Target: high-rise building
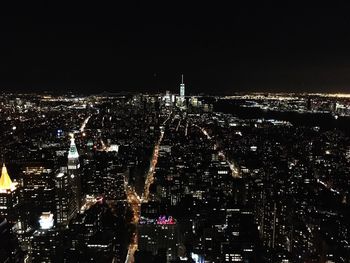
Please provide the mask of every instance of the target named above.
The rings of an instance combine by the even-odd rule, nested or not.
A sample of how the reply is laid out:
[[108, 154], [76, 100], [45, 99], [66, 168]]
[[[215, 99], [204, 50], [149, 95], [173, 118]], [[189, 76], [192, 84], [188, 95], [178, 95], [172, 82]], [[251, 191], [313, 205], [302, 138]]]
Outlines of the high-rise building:
[[183, 73], [182, 76], [182, 81], [180, 85], [180, 96], [184, 101], [185, 93], [185, 85], [183, 79]]
[[171, 96], [170, 91], [167, 90], [163, 98], [164, 104], [167, 108], [168, 107], [172, 106]]
[[65, 262], [117, 262], [115, 263], [125, 262], [124, 251], [121, 247], [121, 238], [119, 225], [116, 221], [116, 217], [111, 212], [106, 204], [101, 201], [92, 206], [88, 209], [79, 214], [70, 222], [69, 227], [66, 232], [66, 238], [67, 242], [65, 254]]
[[57, 224], [63, 226], [67, 226], [69, 222], [76, 214], [77, 210], [72, 189], [69, 183], [69, 177], [67, 173], [59, 172], [55, 177], [55, 193], [56, 213], [55, 220]]
[[186, 106], [185, 103], [186, 105], [185, 96], [185, 85], [183, 79], [183, 75], [180, 76], [182, 76], [182, 80], [180, 86], [180, 95], [177, 99], [177, 106], [181, 108], [182, 108]]
[[16, 237], [12, 232], [11, 230], [12, 226], [10, 225], [6, 219], [0, 217], [0, 262], [11, 262], [16, 263], [23, 262], [23, 253], [21, 253], [20, 247], [18, 241]]
[[32, 242], [32, 250], [31, 248], [32, 261], [33, 263], [38, 262], [62, 262], [62, 243], [60, 239], [59, 233], [54, 227], [54, 223], [53, 214], [49, 212], [44, 212], [40, 217], [39, 223], [40, 225], [40, 229], [36, 230], [33, 235]]
[[103, 194], [107, 199], [112, 200], [125, 200], [125, 196], [124, 181], [125, 174], [121, 172], [116, 171], [116, 169], [107, 169], [107, 171], [106, 172], [102, 174]]
[[18, 213], [17, 209], [19, 204], [19, 190], [18, 185], [16, 182], [12, 182], [12, 181], [9, 175], [6, 167], [4, 163], [3, 165], [0, 180], [0, 216], [4, 217], [5, 218], [11, 223], [16, 223], [16, 222], [18, 218]]
[[55, 207], [55, 187], [53, 178], [54, 174], [51, 169], [46, 169], [40, 166], [35, 167], [26, 167], [26, 169], [22, 175], [22, 189], [21, 189], [23, 200], [21, 203], [23, 204], [23, 208], [21, 208], [21, 213], [23, 216], [23, 223], [25, 228], [33, 228], [37, 223], [37, 219], [43, 212], [50, 211], [54, 211]]
[[76, 207], [76, 211], [79, 212], [81, 205], [82, 196], [81, 191], [81, 186], [80, 167], [79, 156], [77, 148], [75, 142], [74, 137], [72, 134], [70, 147], [68, 155], [68, 164], [67, 164], [69, 179], [69, 183], [72, 189]]
[[165, 250], [166, 252], [167, 262], [169, 262], [176, 259], [177, 255], [177, 251], [179, 246], [179, 231], [177, 222], [171, 217], [160, 216], [157, 220], [154, 219], [142, 218], [139, 224], [139, 250], [143, 252], [148, 251], [155, 255], [159, 255], [160, 251]]
[[256, 256], [257, 250], [256, 248], [259, 240], [257, 227], [254, 223], [254, 219], [253, 212], [248, 208], [237, 208], [240, 206], [232, 206], [232, 208], [226, 208], [226, 221], [225, 238], [226, 242], [222, 242], [221, 249], [222, 261], [229, 262], [255, 262], [257, 255]]

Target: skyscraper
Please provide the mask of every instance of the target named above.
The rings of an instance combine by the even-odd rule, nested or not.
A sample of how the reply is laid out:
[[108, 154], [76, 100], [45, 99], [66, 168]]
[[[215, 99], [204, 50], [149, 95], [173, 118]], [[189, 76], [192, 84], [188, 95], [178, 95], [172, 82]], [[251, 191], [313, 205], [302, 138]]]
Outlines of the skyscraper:
[[23, 257], [20, 248], [19, 244], [16, 237], [12, 232], [11, 230], [12, 226], [6, 219], [0, 217], [0, 262], [9, 262], [18, 263], [23, 262]]
[[11, 223], [15, 223], [16, 220], [18, 215], [17, 210], [16, 212], [19, 202], [19, 196], [18, 185], [16, 182], [12, 182], [12, 181], [7, 171], [5, 164], [3, 164], [0, 180], [0, 216], [4, 217], [5, 218]]
[[185, 85], [183, 79], [183, 73], [181, 76], [182, 81], [181, 79], [180, 90], [180, 95], [177, 99], [177, 106], [181, 108], [184, 108], [186, 105], [185, 100]]
[[33, 235], [32, 242], [31, 254], [33, 263], [38, 262], [62, 262], [62, 242], [60, 238], [59, 232], [54, 228], [54, 223], [53, 214], [49, 212], [43, 212], [39, 219], [40, 229], [36, 230]]
[[71, 139], [70, 140], [71, 142], [69, 151], [68, 156], [68, 170], [76, 170], [80, 168], [79, 157], [79, 156], [75, 142], [74, 135], [71, 135]]
[[185, 93], [185, 85], [183, 79], [183, 74], [181, 75], [182, 77], [182, 81], [180, 85], [180, 96], [184, 101]]
[[70, 220], [76, 215], [77, 211], [76, 203], [74, 199], [74, 195], [69, 183], [69, 177], [67, 173], [59, 172], [55, 177], [55, 184], [56, 194], [55, 198], [56, 206], [56, 214], [55, 219], [57, 224], [61, 226], [67, 226]]
[[79, 156], [73, 135], [72, 135], [70, 141], [71, 139], [70, 150], [69, 148], [68, 159], [68, 163], [67, 165], [68, 169], [69, 181], [69, 185], [71, 186], [75, 202], [75, 204], [77, 212], [79, 212], [81, 205], [81, 186], [80, 167]]
[[33, 166], [31, 167], [26, 167], [26, 169], [22, 174], [22, 185], [21, 196], [24, 198], [21, 202], [21, 213], [23, 216], [23, 224], [25, 228], [30, 228], [34, 227], [37, 223], [37, 218], [44, 212], [50, 211], [54, 211], [55, 207], [55, 189], [53, 177], [54, 175], [53, 171], [39, 166]]

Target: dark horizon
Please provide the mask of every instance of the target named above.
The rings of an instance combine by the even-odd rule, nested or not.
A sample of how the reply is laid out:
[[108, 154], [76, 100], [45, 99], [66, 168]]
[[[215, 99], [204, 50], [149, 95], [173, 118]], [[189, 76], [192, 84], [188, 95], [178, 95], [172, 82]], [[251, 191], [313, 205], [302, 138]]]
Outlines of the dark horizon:
[[0, 90], [28, 92], [40, 92], [46, 90], [65, 92], [70, 91], [88, 94], [94, 93], [127, 91], [136, 92], [151, 92], [178, 91], [181, 73], [185, 75], [186, 93], [231, 94], [238, 92], [321, 92], [325, 93], [350, 92], [350, 54], [348, 48], [350, 44], [350, 19], [348, 15], [349, 8], [345, 5], [322, 6], [292, 5], [277, 6], [273, 5], [245, 5], [241, 3], [233, 6], [179, 3], [167, 6], [155, 3], [112, 6], [112, 5], [75, 4], [65, 5], [52, 5], [9, 7], [2, 8], [7, 12], [0, 15], [2, 40], [0, 44], [1, 50], [0, 73]]

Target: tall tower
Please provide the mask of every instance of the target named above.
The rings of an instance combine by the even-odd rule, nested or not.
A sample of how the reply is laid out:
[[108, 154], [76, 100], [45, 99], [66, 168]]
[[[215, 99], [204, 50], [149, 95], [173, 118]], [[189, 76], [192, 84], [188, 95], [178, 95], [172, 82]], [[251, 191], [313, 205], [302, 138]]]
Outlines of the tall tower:
[[18, 219], [19, 192], [18, 185], [17, 183], [12, 182], [12, 181], [9, 175], [6, 167], [3, 163], [0, 180], [0, 216], [4, 217], [11, 223], [15, 223]]
[[183, 74], [181, 75], [182, 81], [180, 85], [180, 96], [182, 100], [184, 100], [185, 94], [185, 86], [183, 78]]
[[76, 170], [80, 168], [79, 157], [79, 156], [75, 142], [74, 136], [72, 133], [71, 137], [70, 142], [71, 140], [70, 147], [68, 155], [68, 170]]
[[67, 164], [69, 179], [69, 183], [71, 187], [73, 194], [73, 198], [75, 201], [75, 207], [77, 212], [79, 212], [81, 207], [81, 186], [80, 167], [79, 156], [73, 135], [71, 135], [70, 143], [70, 147], [68, 155], [68, 164]]
[[55, 185], [55, 201], [56, 205], [55, 214], [55, 221], [59, 227], [66, 227], [72, 219], [76, 216], [77, 211], [76, 200], [71, 185], [70, 176], [66, 173], [60, 172], [54, 177]]

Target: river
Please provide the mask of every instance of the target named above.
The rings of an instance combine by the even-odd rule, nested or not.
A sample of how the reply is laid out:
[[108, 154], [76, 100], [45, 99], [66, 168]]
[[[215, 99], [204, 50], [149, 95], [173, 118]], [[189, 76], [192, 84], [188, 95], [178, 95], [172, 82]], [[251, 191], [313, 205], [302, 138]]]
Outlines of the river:
[[294, 126], [305, 126], [309, 127], [318, 126], [323, 130], [330, 130], [337, 129], [342, 131], [348, 136], [350, 136], [350, 117], [340, 117], [336, 120], [331, 114], [327, 113], [304, 113], [292, 112], [270, 111], [266, 111], [259, 108], [254, 108], [242, 107], [238, 105], [233, 101], [227, 100], [222, 100], [214, 103], [214, 111], [233, 114], [233, 115], [243, 119], [253, 119], [258, 118], [271, 119], [282, 120], [291, 122]]

